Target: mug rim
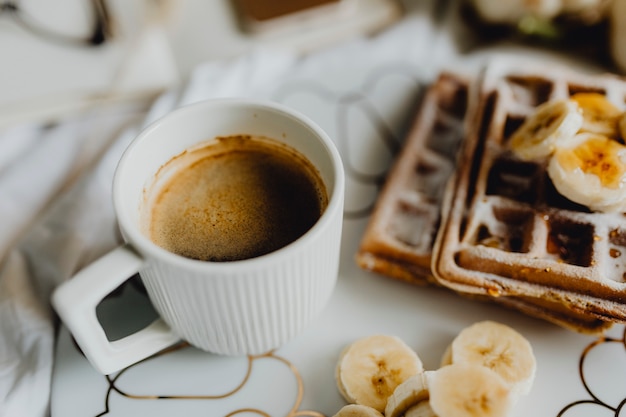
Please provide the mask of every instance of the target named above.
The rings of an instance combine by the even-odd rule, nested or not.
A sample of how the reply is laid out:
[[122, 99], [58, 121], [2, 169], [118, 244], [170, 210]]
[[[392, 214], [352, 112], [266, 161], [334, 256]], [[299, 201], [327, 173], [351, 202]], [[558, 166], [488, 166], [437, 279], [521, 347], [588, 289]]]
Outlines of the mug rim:
[[[113, 202], [118, 226], [126, 243], [131, 245], [146, 261], [150, 258], [156, 258], [187, 269], [218, 270], [235, 266], [247, 269], [256, 268], [265, 263], [272, 262], [278, 258], [288, 256], [319, 234], [329, 226], [339, 209], [339, 216], [343, 216], [343, 203], [345, 183], [344, 168], [338, 149], [328, 134], [309, 117], [287, 106], [268, 100], [230, 97], [228, 98], [213, 98], [177, 107], [149, 124], [138, 133], [124, 151], [117, 165], [113, 179]], [[164, 123], [181, 114], [199, 107], [212, 107], [225, 105], [254, 107], [275, 112], [295, 120], [312, 131], [317, 136], [328, 156], [332, 166], [334, 185], [328, 199], [328, 204], [321, 216], [310, 229], [294, 241], [276, 250], [256, 257], [233, 261], [208, 261], [189, 258], [171, 252], [157, 245], [141, 232], [140, 227], [133, 219], [121, 202], [121, 196], [124, 185], [122, 177], [134, 149]]]

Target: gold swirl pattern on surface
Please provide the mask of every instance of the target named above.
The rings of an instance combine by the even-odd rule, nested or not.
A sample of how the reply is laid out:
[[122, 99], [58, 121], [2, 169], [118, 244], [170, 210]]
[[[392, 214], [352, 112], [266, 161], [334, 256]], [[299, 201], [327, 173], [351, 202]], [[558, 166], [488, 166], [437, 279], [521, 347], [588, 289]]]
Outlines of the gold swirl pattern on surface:
[[[626, 392], [623, 393], [624, 397], [620, 399], [616, 399], [612, 401], [601, 399], [598, 390], [590, 383], [589, 378], [585, 371], [585, 364], [591, 360], [589, 356], [596, 348], [608, 346], [618, 348], [621, 346], [622, 353], [626, 354], [626, 326], [622, 331], [621, 338], [608, 336], [607, 335], [599, 337], [584, 348], [580, 358], [578, 366], [580, 379], [585, 391], [589, 394], [589, 398], [574, 401], [562, 408], [556, 417], [562, 417], [577, 413], [576, 408], [580, 412], [580, 407], [590, 407], [598, 412], [608, 412], [608, 415], [620, 416], [626, 404]], [[615, 369], [615, 372], [619, 372], [623, 380], [625, 369]], [[609, 375], [603, 375], [606, 380], [614, 380]], [[589, 369], [597, 369], [593, 367]]]
[[[107, 415], [110, 411], [109, 405], [112, 393], [116, 393], [126, 398], [134, 400], [218, 400], [230, 397], [240, 391], [248, 382], [252, 373], [254, 363], [259, 360], [268, 359], [275, 360], [286, 366], [295, 378], [297, 385], [297, 393], [292, 407], [285, 417], [327, 417], [320, 412], [309, 410], [299, 410], [304, 394], [304, 390], [302, 378], [297, 368], [290, 362], [284, 358], [277, 355], [272, 351], [259, 355], [251, 355], [247, 356], [247, 369], [240, 383], [234, 388], [222, 394], [206, 395], [179, 395], [157, 394], [143, 395], [137, 394], [124, 390], [117, 386], [118, 379], [129, 370], [138, 365], [162, 356], [170, 354], [190, 347], [188, 344], [183, 342], [165, 350], [123, 370], [114, 375], [109, 375], [105, 376], [108, 383], [108, 387], [105, 398], [105, 411], [97, 415], [96, 417]], [[266, 417], [272, 417], [272, 415], [262, 410], [254, 408], [242, 408], [231, 411], [223, 417], [229, 417], [245, 413], [251, 413]]]

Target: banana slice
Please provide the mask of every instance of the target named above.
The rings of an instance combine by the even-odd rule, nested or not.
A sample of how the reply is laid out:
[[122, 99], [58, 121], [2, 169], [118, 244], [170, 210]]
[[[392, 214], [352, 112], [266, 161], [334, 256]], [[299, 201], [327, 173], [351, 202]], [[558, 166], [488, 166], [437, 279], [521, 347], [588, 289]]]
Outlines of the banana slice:
[[605, 95], [597, 93], [578, 93], [571, 96], [571, 100], [577, 103], [583, 117], [583, 123], [580, 132], [596, 133], [614, 138], [619, 138], [618, 123], [618, 119], [623, 112], [607, 99]]
[[430, 405], [429, 401], [425, 400], [420, 402], [408, 409], [404, 415], [404, 417], [438, 417], [432, 409]]
[[423, 365], [416, 352], [397, 337], [388, 335], [374, 335], [357, 340], [345, 348], [340, 357], [336, 367], [336, 378], [338, 389], [348, 403], [367, 405], [381, 412], [385, 409], [388, 397], [394, 392], [395, 388], [408, 378], [423, 371]]
[[341, 408], [333, 417], [384, 417], [381, 413], [375, 409], [364, 405], [350, 404]]
[[626, 146], [608, 137], [590, 133], [581, 133], [565, 146], [561, 146], [555, 153], [548, 166], [548, 173], [558, 192], [573, 201], [586, 206], [595, 211], [612, 212], [621, 212], [626, 211]]
[[442, 359], [442, 366], [449, 364], [471, 364], [484, 366], [498, 373], [511, 388], [514, 398], [528, 394], [532, 386], [536, 370], [536, 360], [531, 346], [527, 339], [515, 330], [503, 324], [488, 320], [476, 323], [462, 330], [452, 342]]
[[560, 143], [566, 142], [574, 136], [582, 126], [583, 118], [575, 101], [568, 100], [554, 100], [541, 104], [512, 135], [510, 141], [511, 150], [522, 160], [542, 160], [550, 156]]
[[410, 377], [396, 387], [392, 394], [389, 397], [384, 411], [385, 417], [402, 417], [412, 407], [421, 402], [428, 401], [429, 395], [428, 380], [434, 371], [425, 371]]
[[513, 402], [509, 386], [497, 373], [488, 368], [478, 364], [462, 363], [456, 363], [439, 369], [428, 378], [430, 396], [429, 403], [436, 416], [441, 417], [500, 417], [505, 416], [512, 410]]

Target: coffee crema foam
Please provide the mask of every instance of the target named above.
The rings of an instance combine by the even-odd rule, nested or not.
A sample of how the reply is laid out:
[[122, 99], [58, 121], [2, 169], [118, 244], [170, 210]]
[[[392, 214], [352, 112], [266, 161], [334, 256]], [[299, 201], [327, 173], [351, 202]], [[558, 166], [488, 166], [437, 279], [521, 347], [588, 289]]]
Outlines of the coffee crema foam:
[[147, 192], [142, 217], [144, 233], [156, 244], [169, 251], [189, 258], [208, 261], [233, 261], [257, 257], [279, 249], [298, 239], [315, 224], [328, 204], [327, 192], [316, 168], [302, 155], [294, 149], [274, 140], [265, 137], [241, 135], [217, 138], [203, 146], [186, 151], [166, 163], [158, 172], [154, 184]]

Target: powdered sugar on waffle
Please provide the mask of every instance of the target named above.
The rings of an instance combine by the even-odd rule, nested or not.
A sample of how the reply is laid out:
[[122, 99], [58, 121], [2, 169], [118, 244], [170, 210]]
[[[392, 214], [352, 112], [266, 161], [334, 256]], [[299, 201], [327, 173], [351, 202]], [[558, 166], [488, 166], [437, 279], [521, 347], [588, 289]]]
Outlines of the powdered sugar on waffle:
[[[385, 276], [418, 284], [435, 283], [431, 268], [434, 240], [440, 233], [440, 224], [446, 224], [446, 219], [441, 219], [441, 211], [448, 212], [454, 192], [454, 182], [449, 181], [456, 167], [457, 152], [467, 132], [472, 130], [476, 124], [475, 116], [479, 109], [479, 84], [459, 75], [444, 73], [432, 86], [418, 110], [414, 124], [405, 142], [405, 146], [392, 167], [364, 235], [356, 259], [362, 268], [380, 273]], [[569, 308], [549, 298], [498, 296], [502, 293], [498, 290], [494, 292], [464, 294], [476, 299], [496, 302], [526, 313], [581, 332], [595, 333], [603, 331], [609, 324], [595, 317]], [[466, 233], [474, 243], [468, 244], [480, 252], [483, 247], [518, 246], [525, 241], [524, 232], [531, 229], [523, 224], [525, 220], [544, 221], [532, 215], [532, 207], [527, 207], [515, 220], [519, 229], [510, 236], [512, 228], [493, 215], [494, 207], [514, 209], [518, 204], [503, 196], [494, 196], [473, 208], [480, 213], [475, 219], [480, 220], [472, 233]], [[517, 166], [503, 159], [502, 180], [498, 181], [507, 188], [491, 194], [503, 194], [534, 188], [534, 174], [507, 168]], [[520, 120], [532, 112], [532, 105], [520, 105], [517, 114]], [[479, 231], [482, 224], [491, 232], [481, 236]], [[547, 240], [538, 233], [534, 235], [539, 243]], [[518, 89], [512, 95], [528, 94], [526, 90]], [[539, 171], [536, 166], [526, 164], [531, 170]]]
[[585, 75], [554, 66], [529, 65], [507, 62], [494, 62], [485, 69], [480, 88], [481, 122], [469, 130], [457, 169], [455, 186], [448, 211], [443, 214], [446, 221], [435, 249], [434, 271], [439, 283], [459, 291], [492, 296], [530, 297], [562, 304], [572, 310], [610, 321], [626, 321], [626, 217], [621, 214], [597, 213], [568, 200], [557, 193], [545, 171], [545, 164], [516, 160], [507, 150], [507, 138], [538, 105], [549, 100], [568, 98], [576, 92], [602, 93], [620, 109], [626, 107], [626, 81], [610, 75]]

